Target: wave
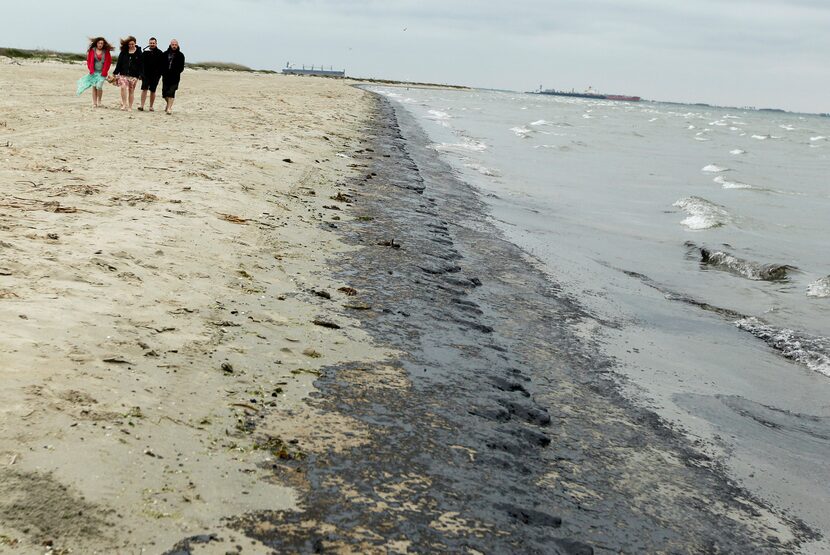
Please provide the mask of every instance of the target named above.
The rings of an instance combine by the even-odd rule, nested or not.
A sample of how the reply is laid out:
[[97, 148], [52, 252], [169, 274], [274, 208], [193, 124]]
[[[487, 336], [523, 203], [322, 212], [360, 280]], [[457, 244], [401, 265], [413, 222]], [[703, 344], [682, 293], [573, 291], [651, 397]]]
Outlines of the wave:
[[780, 127], [779, 128], [789, 131], [792, 131], [796, 129], [796, 128], [790, 125], [787, 125], [783, 124], [778, 126]]
[[688, 304], [718, 315], [725, 319], [729, 320], [740, 329], [750, 333], [757, 338], [764, 340], [769, 346], [776, 350], [784, 357], [806, 366], [825, 375], [830, 377], [830, 339], [789, 329], [776, 328], [756, 317], [747, 316], [733, 310], [719, 307], [667, 289], [647, 276], [629, 270], [619, 270], [626, 274], [640, 280], [645, 284], [661, 292], [667, 300], [681, 302]]
[[751, 138], [758, 140], [776, 139], [780, 139], [782, 137], [775, 136], [768, 134], [766, 135], [752, 135]]
[[810, 137], [810, 141], [812, 142], [821, 141], [826, 141], [828, 137], [824, 136], [816, 136], [814, 137]]
[[426, 116], [427, 119], [438, 120], [442, 120], [440, 121], [452, 119], [451, 115], [445, 112], [438, 110], [428, 110], [429, 116]]
[[711, 164], [704, 167], [703, 167], [701, 171], [705, 172], [714, 173], [718, 173], [727, 171], [731, 171], [727, 168], [721, 167], [715, 164]]
[[741, 149], [734, 149], [730, 151], [730, 154], [735, 155], [741, 155], [746, 154], [746, 151]]
[[509, 128], [515, 135], [521, 138], [529, 138], [534, 131], [524, 126], [518, 127]]
[[429, 148], [438, 151], [473, 152], [481, 152], [487, 149], [489, 147], [485, 143], [464, 137], [461, 143], [444, 143], [432, 144]]
[[736, 181], [732, 181], [728, 180], [721, 176], [716, 176], [713, 181], [721, 185], [725, 189], [755, 189], [752, 185], [745, 183]]
[[680, 223], [693, 230], [700, 230], [713, 228], [722, 226], [728, 223], [731, 219], [727, 210], [721, 206], [700, 197], [694, 196], [690, 196], [676, 201], [673, 206], [680, 208], [689, 215]]
[[788, 271], [796, 269], [792, 266], [777, 264], [763, 264], [739, 258], [722, 251], [711, 251], [705, 248], [700, 248], [701, 263], [713, 268], [725, 271], [755, 281], [782, 281], [788, 279]]
[[830, 377], [830, 339], [799, 332], [789, 329], [773, 327], [755, 317], [745, 317], [735, 322], [736, 327], [750, 333], [756, 337], [765, 341], [769, 346], [778, 351], [786, 358], [802, 364], [813, 370], [820, 372]]
[[472, 169], [483, 175], [492, 177], [496, 177], [500, 176], [500, 172], [482, 165], [473, 163], [465, 164], [465, 167]]
[[541, 126], [550, 125], [550, 122], [547, 121], [543, 119], [541, 119], [530, 123], [529, 125], [534, 126]]
[[807, 297], [824, 298], [830, 298], [830, 275], [817, 280], [809, 285], [807, 289]]

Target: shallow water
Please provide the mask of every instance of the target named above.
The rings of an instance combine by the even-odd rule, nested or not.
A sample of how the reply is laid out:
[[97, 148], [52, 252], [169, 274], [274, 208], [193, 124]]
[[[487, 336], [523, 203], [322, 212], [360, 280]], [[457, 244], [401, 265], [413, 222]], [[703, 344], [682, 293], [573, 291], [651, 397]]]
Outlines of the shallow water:
[[[805, 434], [799, 424], [771, 427], [740, 407], [759, 407], [807, 423], [830, 416], [830, 299], [826, 295], [830, 261], [826, 238], [830, 231], [830, 188], [826, 180], [830, 166], [830, 120], [822, 117], [651, 103], [624, 103], [481, 91], [443, 91], [384, 87], [372, 89], [399, 102], [421, 122], [436, 151], [465, 180], [477, 187], [489, 202], [491, 215], [508, 238], [538, 259], [548, 273], [604, 325], [585, 325], [586, 333], [599, 337], [628, 381], [628, 393], [708, 442], [706, 448], [726, 456], [734, 473], [747, 487], [823, 530], [830, 530], [823, 500], [830, 498], [825, 464], [830, 451], [825, 435]], [[701, 247], [721, 254], [706, 264], [701, 261]]]

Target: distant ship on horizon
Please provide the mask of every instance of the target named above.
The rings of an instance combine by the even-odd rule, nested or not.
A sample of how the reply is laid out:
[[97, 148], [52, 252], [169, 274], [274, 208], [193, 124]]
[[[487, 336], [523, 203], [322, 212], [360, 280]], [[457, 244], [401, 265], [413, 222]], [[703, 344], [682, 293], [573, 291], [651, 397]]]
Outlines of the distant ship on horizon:
[[642, 97], [636, 96], [609, 94], [600, 93], [594, 90], [590, 86], [583, 92], [579, 92], [572, 89], [571, 91], [560, 91], [553, 89], [544, 89], [540, 86], [539, 90], [531, 94], [537, 94], [569, 97], [607, 100], [622, 101], [639, 102]]

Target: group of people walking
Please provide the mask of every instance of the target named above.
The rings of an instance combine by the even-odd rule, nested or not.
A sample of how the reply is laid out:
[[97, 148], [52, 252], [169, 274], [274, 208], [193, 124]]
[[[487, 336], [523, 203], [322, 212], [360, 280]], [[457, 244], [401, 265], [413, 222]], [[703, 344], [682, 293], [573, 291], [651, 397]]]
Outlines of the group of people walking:
[[169, 47], [165, 52], [158, 48], [156, 38], [150, 38], [148, 46], [143, 49], [138, 47], [135, 37], [131, 36], [121, 40], [121, 47], [113, 75], [108, 75], [112, 62], [111, 52], [114, 48], [104, 37], [93, 38], [88, 49], [87, 62], [89, 73], [78, 80], [77, 89], [78, 96], [91, 87], [94, 107], [102, 106], [103, 87], [105, 82], [111, 82], [120, 88], [122, 111], [132, 111], [135, 99], [134, 94], [138, 81], [141, 81], [141, 97], [139, 111], [144, 111], [149, 92], [149, 111], [154, 111], [156, 93], [160, 80], [162, 84], [162, 96], [166, 102], [165, 113], [171, 115], [176, 94], [185, 65], [185, 58], [176, 39], [171, 40]]

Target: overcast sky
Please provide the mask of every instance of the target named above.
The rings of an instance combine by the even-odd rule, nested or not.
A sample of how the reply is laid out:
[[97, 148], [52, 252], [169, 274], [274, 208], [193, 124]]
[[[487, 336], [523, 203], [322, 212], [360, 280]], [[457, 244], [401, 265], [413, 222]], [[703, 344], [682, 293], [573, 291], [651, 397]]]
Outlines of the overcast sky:
[[347, 69], [348, 75], [449, 83], [517, 90], [593, 87], [606, 93], [637, 94], [647, 98], [741, 106], [774, 107], [815, 112], [830, 112], [830, 73], [827, 54], [830, 50], [830, 0], [502, 0], [135, 0], [128, 2], [68, 2], [64, 0], [3, 1], [0, 46], [84, 51], [86, 36], [102, 34], [111, 40], [133, 33], [143, 45], [152, 34], [165, 44], [175, 37], [190, 61], [232, 61], [258, 68], [279, 69], [287, 63], [324, 65]]

